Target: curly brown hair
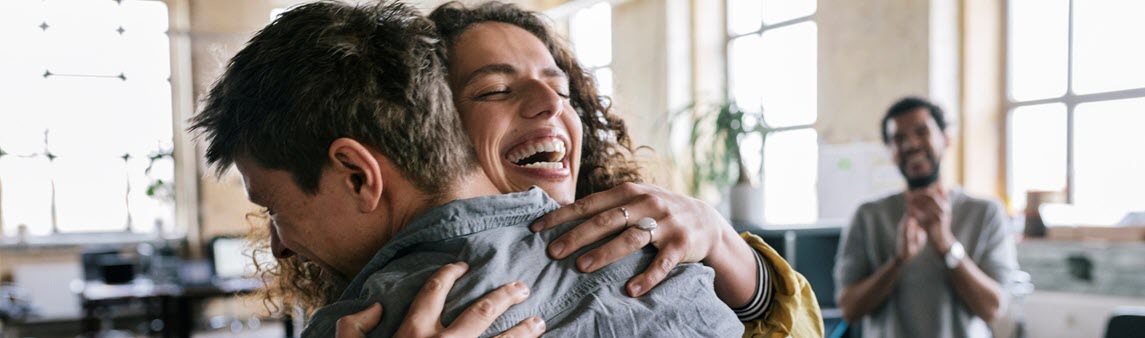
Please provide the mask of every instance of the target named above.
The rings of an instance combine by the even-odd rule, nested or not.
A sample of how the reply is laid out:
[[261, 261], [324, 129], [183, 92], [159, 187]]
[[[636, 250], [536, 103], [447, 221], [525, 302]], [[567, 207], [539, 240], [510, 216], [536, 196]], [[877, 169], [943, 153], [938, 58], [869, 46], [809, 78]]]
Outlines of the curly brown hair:
[[256, 275], [264, 281], [264, 286], [251, 296], [262, 301], [269, 314], [289, 314], [290, 309], [297, 307], [302, 309], [309, 316], [319, 307], [338, 297], [346, 284], [345, 279], [322, 268], [313, 262], [302, 259], [297, 255], [282, 259], [259, 260], [265, 257], [272, 257], [269, 239], [269, 220], [265, 210], [246, 213], [246, 220], [250, 228], [247, 236], [249, 245], [247, 249], [254, 264]]
[[[457, 1], [438, 6], [428, 17], [436, 26], [438, 35], [445, 42], [438, 51], [440, 57], [445, 58], [447, 48], [452, 47], [455, 39], [473, 25], [484, 22], [501, 22], [521, 27], [541, 40], [552, 55], [558, 67], [569, 75], [571, 104], [578, 114], [584, 128], [581, 158], [581, 169], [577, 179], [576, 198], [607, 190], [627, 182], [643, 182], [643, 177], [638, 162], [632, 159], [635, 152], [624, 121], [613, 112], [610, 98], [600, 95], [593, 74], [581, 66], [563, 39], [556, 35], [540, 14], [522, 9], [516, 5], [498, 2], [489, 2], [469, 8]], [[337, 298], [345, 282], [337, 280], [335, 274], [323, 273], [317, 265], [293, 256], [278, 261], [278, 265], [260, 266], [262, 276], [268, 280], [268, 288], [261, 293], [265, 303], [273, 311], [278, 302], [287, 307], [297, 306], [309, 313]], [[265, 243], [267, 236], [255, 237]]]

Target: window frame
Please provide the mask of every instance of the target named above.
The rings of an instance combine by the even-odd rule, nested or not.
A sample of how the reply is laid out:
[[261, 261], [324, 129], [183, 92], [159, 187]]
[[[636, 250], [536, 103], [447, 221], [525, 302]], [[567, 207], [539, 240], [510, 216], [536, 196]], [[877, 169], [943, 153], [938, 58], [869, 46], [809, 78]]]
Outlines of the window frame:
[[1029, 100], [1015, 100], [1013, 94], [1014, 81], [1010, 71], [1013, 65], [1013, 45], [1009, 35], [1010, 27], [1013, 21], [1012, 0], [1006, 0], [1004, 4], [1005, 8], [1004, 59], [1004, 112], [1006, 137], [1005, 142], [1006, 199], [1015, 194], [1013, 157], [1014, 152], [1013, 144], [1008, 137], [1013, 134], [1014, 126], [1012, 122], [1013, 113], [1018, 108], [1045, 104], [1062, 103], [1066, 109], [1066, 177], [1064, 191], [1067, 203], [1074, 203], [1076, 188], [1074, 165], [1075, 160], [1074, 133], [1075, 110], [1080, 104], [1138, 98], [1145, 98], [1145, 87], [1134, 88], [1083, 94], [1077, 94], [1074, 90], [1074, 28], [1075, 0], [1068, 0], [1067, 20], [1066, 63], [1066, 91], [1060, 96]]
[[104, 231], [60, 231], [56, 224], [51, 224], [51, 233], [46, 235], [20, 235], [9, 236], [4, 233], [18, 225], [0, 223], [0, 248], [49, 247], [84, 245], [92, 243], [115, 244], [137, 243], [156, 239], [181, 240], [199, 234], [198, 202], [198, 154], [192, 138], [186, 131], [188, 119], [194, 115], [194, 100], [191, 65], [190, 13], [189, 0], [136, 0], [162, 2], [167, 8], [168, 25], [167, 29], [170, 73], [168, 78], [171, 92], [171, 110], [173, 181], [173, 224], [165, 226], [164, 233], [148, 232], [136, 232], [132, 229], [149, 226], [141, 223], [129, 227], [125, 222], [123, 229]]
[[[765, 32], [809, 22], [814, 23], [818, 32], [818, 24], [816, 17], [819, 12], [819, 4], [817, 0], [815, 10], [809, 14], [769, 24], [761, 14], [760, 21], [760, 27], [752, 31], [737, 34], [733, 34], [730, 25], [728, 0], [722, 1], [723, 7], [722, 13], [724, 20], [723, 34], [724, 38], [723, 51], [724, 59], [722, 64], [724, 76], [724, 102], [732, 102], [734, 99], [732, 91], [733, 86], [730, 47], [733, 40], [753, 35], [762, 36]], [[768, 132], [761, 136], [760, 152], [761, 162], [755, 178], [760, 182], [765, 181], [766, 151], [769, 136], [791, 131], [804, 130], [813, 130], [818, 136], [818, 131], [814, 128], [818, 120], [818, 112], [815, 120], [810, 123], [778, 127], [767, 125], [766, 120], [761, 116], [759, 123], [768, 128]], [[813, 223], [819, 221], [819, 216], [817, 212], [810, 222]], [[764, 211], [764, 220], [768, 218], [768, 212], [764, 206], [760, 206]], [[817, 32], [815, 39], [818, 45], [819, 37]], [[819, 95], [819, 91], [816, 87], [816, 100]], [[818, 59], [818, 49], [816, 49], [816, 59]]]
[[[609, 8], [610, 34], [615, 29], [615, 25], [611, 24], [615, 16], [613, 12], [616, 6], [612, 3], [607, 1], [599, 1], [584, 6], [573, 11], [564, 18], [567, 29], [567, 38], [575, 54], [577, 48], [574, 35], [575, 19], [579, 14], [589, 11], [595, 6], [604, 4]], [[608, 87], [610, 91], [607, 96], [612, 100], [615, 93], [615, 71], [613, 67], [615, 60], [615, 53], [612, 53], [612, 45], [614, 38], [614, 34], [609, 36], [608, 43], [610, 46], [609, 62], [601, 65], [595, 65], [583, 68], [585, 71], [591, 73], [594, 79], [597, 83], [597, 89], [601, 87], [600, 79], [597, 75], [597, 71], [607, 69], [612, 75], [609, 80]], [[597, 94], [604, 95], [602, 93]]]

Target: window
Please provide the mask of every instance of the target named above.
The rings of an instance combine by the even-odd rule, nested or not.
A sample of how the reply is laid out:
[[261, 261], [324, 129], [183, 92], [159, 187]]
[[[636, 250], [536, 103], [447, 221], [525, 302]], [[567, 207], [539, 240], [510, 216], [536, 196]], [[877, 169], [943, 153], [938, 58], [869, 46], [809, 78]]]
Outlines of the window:
[[1145, 209], [1145, 160], [1145, 140], [1136, 135], [1145, 124], [1145, 62], [1145, 46], [1138, 42], [1145, 33], [1145, 21], [1140, 20], [1140, 13], [1145, 13], [1145, 1], [1009, 0], [1007, 68], [1008, 114], [1008, 195], [1012, 208], [1023, 208], [1026, 203], [1026, 192], [1032, 190], [1067, 191], [1071, 202], [1076, 205], [1121, 211]]
[[817, 5], [815, 0], [727, 0], [728, 43], [728, 95], [743, 111], [762, 114], [761, 122], [771, 130], [765, 137], [744, 139], [742, 146], [746, 163], [750, 170], [762, 171], [764, 194], [764, 217], [768, 223], [807, 223], [817, 220], [816, 180], [818, 153], [818, 135], [812, 127], [817, 118], [817, 25], [812, 19]]
[[613, 93], [612, 46], [612, 22], [611, 5], [605, 1], [583, 9], [578, 10], [569, 18], [569, 36], [574, 52], [582, 63], [582, 66], [593, 73], [598, 83], [599, 94], [611, 97]]
[[22, 224], [30, 236], [70, 233], [121, 231], [143, 233], [153, 232], [158, 225], [169, 228], [174, 224], [174, 178], [171, 70], [167, 4], [159, 1], [127, 0], [105, 1], [73, 0], [6, 0], [0, 3], [0, 45], [5, 46], [0, 71], [0, 223], [4, 235], [15, 236]]

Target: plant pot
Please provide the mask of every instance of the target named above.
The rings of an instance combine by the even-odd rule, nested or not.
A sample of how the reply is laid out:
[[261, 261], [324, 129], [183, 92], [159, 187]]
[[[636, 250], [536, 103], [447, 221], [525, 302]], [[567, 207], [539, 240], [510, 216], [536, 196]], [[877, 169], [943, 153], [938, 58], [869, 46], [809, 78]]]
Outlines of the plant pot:
[[763, 204], [764, 200], [763, 193], [763, 189], [746, 182], [741, 182], [731, 187], [729, 195], [730, 209], [731, 218], [734, 222], [755, 225], [760, 225], [764, 223]]

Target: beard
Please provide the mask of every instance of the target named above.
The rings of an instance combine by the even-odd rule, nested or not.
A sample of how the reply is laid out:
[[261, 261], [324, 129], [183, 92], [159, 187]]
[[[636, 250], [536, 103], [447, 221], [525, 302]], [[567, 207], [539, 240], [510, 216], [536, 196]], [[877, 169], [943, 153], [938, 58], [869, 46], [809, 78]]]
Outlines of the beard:
[[907, 165], [907, 159], [910, 156], [900, 156], [900, 160], [898, 164], [899, 169], [902, 175], [906, 178], [908, 189], [914, 190], [928, 187], [938, 181], [939, 177], [939, 172], [940, 162], [938, 158], [928, 151], [924, 151], [925, 157], [931, 166], [931, 171], [924, 175], [916, 177], [912, 177], [908, 174]]

